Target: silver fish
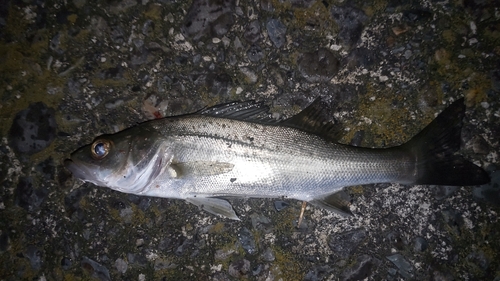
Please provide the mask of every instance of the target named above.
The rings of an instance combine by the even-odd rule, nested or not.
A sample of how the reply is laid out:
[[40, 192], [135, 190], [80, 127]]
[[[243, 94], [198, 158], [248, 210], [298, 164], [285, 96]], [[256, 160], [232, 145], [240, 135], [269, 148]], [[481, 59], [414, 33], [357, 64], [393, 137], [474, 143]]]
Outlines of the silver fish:
[[419, 133], [403, 145], [380, 149], [356, 147], [338, 143], [339, 134], [337, 126], [327, 122], [321, 117], [322, 104], [319, 98], [303, 111], [289, 119], [279, 122], [265, 117], [268, 107], [253, 101], [228, 103], [203, 110], [193, 114], [163, 118], [146, 122], [115, 134], [100, 136], [91, 144], [78, 149], [64, 163], [77, 179], [126, 193], [149, 196], [183, 199], [209, 212], [233, 219], [239, 218], [225, 197], [290, 198], [309, 202], [314, 205], [342, 214], [350, 214], [349, 203], [340, 193], [345, 186], [381, 183], [452, 185], [477, 185], [489, 182], [490, 178], [484, 170], [454, 153], [460, 146], [460, 135], [465, 109], [463, 99], [456, 101]]

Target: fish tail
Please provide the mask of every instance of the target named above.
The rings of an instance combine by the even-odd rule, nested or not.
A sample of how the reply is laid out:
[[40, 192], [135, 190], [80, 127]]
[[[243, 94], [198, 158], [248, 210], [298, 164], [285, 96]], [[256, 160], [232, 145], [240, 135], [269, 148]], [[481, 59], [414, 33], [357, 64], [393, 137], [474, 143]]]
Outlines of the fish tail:
[[414, 184], [421, 184], [461, 186], [480, 185], [490, 182], [490, 176], [481, 168], [459, 155], [455, 155], [455, 152], [460, 149], [460, 139], [463, 118], [465, 114], [465, 108], [464, 99], [462, 98], [452, 104], [435, 118], [433, 121], [407, 143], [402, 147], [410, 151], [416, 159], [415, 179]]

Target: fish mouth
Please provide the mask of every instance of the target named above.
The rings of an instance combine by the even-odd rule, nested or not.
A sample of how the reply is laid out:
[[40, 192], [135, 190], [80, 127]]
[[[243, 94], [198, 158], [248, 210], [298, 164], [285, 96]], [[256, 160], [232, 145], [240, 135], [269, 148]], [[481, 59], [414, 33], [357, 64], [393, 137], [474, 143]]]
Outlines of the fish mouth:
[[70, 159], [65, 159], [64, 161], [64, 165], [66, 169], [70, 171], [73, 175], [75, 177], [84, 181], [95, 182], [96, 182], [95, 177], [84, 165], [80, 165], [74, 161]]
[[80, 166], [76, 164], [73, 160], [69, 159], [65, 159], [63, 163], [64, 163], [65, 168], [70, 171], [73, 175], [75, 177], [82, 179], [87, 178], [87, 172], [80, 168]]

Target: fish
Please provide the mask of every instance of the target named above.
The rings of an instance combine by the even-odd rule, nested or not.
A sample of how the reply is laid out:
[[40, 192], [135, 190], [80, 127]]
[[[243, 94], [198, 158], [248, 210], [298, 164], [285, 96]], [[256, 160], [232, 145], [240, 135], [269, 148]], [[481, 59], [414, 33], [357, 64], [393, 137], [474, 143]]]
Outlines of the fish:
[[463, 98], [455, 101], [409, 141], [401, 145], [385, 148], [358, 147], [340, 143], [344, 128], [326, 119], [323, 112], [326, 105], [318, 97], [306, 108], [290, 118], [280, 121], [270, 118], [268, 107], [263, 102], [250, 101], [234, 102], [218, 105], [192, 113], [147, 121], [117, 133], [99, 136], [91, 143], [73, 152], [63, 163], [74, 177], [89, 183], [121, 192], [145, 196], [182, 199], [210, 213], [235, 220], [240, 219], [227, 199], [232, 197], [245, 198], [287, 198], [299, 200], [344, 216], [352, 215], [351, 204], [343, 189], [348, 186], [382, 183], [397, 183], [407, 185], [433, 185], [466, 186], [486, 184], [490, 181], [489, 175], [483, 169], [456, 153], [460, 148], [460, 136], [466, 109]]

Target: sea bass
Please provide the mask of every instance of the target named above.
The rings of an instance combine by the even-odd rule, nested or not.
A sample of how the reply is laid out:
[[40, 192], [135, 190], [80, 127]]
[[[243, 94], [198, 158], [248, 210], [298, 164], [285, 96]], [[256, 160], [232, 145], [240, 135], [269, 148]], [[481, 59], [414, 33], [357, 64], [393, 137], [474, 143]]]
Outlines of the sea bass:
[[338, 143], [339, 134], [337, 126], [321, 117], [322, 102], [318, 99], [297, 115], [283, 121], [277, 121], [267, 117], [268, 107], [253, 101], [229, 103], [212, 107], [192, 114], [162, 118], [146, 122], [114, 134], [97, 137], [94, 142], [75, 151], [64, 163], [77, 179], [126, 193], [148, 196], [183, 199], [209, 212], [233, 219], [239, 219], [226, 197], [265, 198], [290, 198], [305, 201], [317, 206], [342, 214], [350, 214], [349, 204], [340, 193], [345, 186], [381, 183], [422, 184], [463, 186], [485, 184], [491, 180], [483, 169], [454, 153], [460, 148], [460, 136], [465, 107], [463, 98], [453, 103], [419, 133], [403, 145], [387, 148], [362, 148]]

